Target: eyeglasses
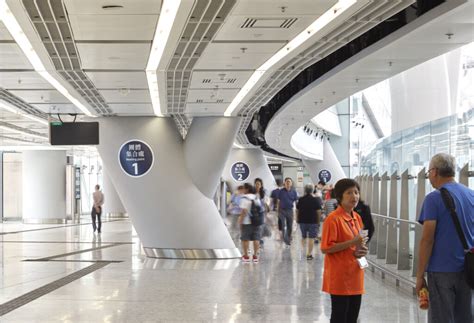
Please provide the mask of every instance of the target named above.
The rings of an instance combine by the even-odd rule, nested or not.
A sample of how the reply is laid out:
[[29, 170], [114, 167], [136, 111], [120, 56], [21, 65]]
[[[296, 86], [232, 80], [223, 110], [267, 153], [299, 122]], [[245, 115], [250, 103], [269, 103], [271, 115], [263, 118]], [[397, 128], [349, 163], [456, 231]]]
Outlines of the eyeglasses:
[[437, 168], [432, 167], [434, 168], [430, 168], [425, 174], [425, 177], [428, 177], [431, 171]]

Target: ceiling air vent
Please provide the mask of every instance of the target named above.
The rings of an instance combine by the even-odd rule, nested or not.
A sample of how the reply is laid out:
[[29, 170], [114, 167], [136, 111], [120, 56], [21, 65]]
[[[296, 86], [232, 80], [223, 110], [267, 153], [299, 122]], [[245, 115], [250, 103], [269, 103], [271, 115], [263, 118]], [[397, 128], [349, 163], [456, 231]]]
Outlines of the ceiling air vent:
[[203, 100], [201, 99], [197, 99], [196, 102], [199, 103], [203, 103]]
[[204, 79], [203, 78], [202, 83], [211, 83], [211, 79]]
[[284, 29], [289, 29], [299, 18], [281, 18], [275, 17], [277, 18], [246, 18], [240, 28], [246, 29], [251, 28], [261, 28]]
[[219, 99], [215, 102], [219, 103], [223, 103], [225, 101], [223, 99]]
[[225, 83], [234, 84], [235, 83], [237, 79], [235, 78], [231, 78], [233, 79], [227, 79], [227, 82]]

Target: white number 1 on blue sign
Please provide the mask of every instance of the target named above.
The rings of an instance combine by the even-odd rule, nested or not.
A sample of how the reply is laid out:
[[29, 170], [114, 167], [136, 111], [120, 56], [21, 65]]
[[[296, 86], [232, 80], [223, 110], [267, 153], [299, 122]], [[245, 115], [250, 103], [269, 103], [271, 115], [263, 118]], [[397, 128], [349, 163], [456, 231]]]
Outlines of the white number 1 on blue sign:
[[132, 166], [133, 166], [135, 175], [138, 175], [138, 164], [137, 163], [133, 163]]

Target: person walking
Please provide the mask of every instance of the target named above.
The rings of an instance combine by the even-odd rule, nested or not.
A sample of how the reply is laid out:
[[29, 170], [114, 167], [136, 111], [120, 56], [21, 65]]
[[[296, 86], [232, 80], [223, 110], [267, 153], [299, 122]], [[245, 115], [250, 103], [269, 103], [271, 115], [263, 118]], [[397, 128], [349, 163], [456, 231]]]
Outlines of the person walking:
[[297, 212], [297, 223], [299, 224], [302, 236], [302, 244], [303, 252], [306, 248], [306, 260], [313, 260], [313, 247], [318, 234], [322, 207], [320, 200], [313, 196], [312, 193], [314, 189], [313, 185], [310, 184], [305, 186], [305, 195], [299, 199], [296, 206]]
[[242, 253], [243, 253], [242, 260], [245, 264], [251, 261], [249, 254], [250, 241], [253, 241], [253, 255], [252, 260], [255, 264], [259, 262], [259, 254], [260, 242], [262, 235], [262, 225], [255, 225], [252, 221], [251, 216], [252, 208], [252, 204], [259, 208], [262, 207], [260, 199], [257, 198], [255, 188], [249, 183], [244, 183], [244, 194], [240, 201], [241, 214], [238, 219], [241, 229]]
[[[467, 244], [468, 250], [474, 247], [474, 191], [454, 180], [456, 165], [454, 156], [443, 153], [434, 155], [430, 162], [427, 176], [431, 184], [436, 190], [428, 194], [425, 198], [418, 221], [423, 225], [422, 236], [419, 246], [419, 259], [416, 282], [417, 295], [423, 287], [427, 286], [429, 293], [429, 323], [472, 323], [471, 290], [465, 278], [464, 265], [465, 251], [455, 224], [456, 217]], [[452, 214], [446, 205], [444, 198], [454, 202], [455, 214]], [[426, 270], [428, 281], [424, 279]]]
[[291, 178], [287, 177], [284, 182], [284, 187], [279, 191], [278, 198], [278, 214], [280, 219], [282, 223], [282, 237], [286, 245], [289, 246], [291, 245], [293, 222], [293, 208], [294, 204], [298, 199], [297, 192], [293, 188], [293, 182]]
[[[102, 224], [101, 220], [102, 210], [102, 206], [104, 203], [104, 195], [100, 190], [100, 185], [97, 184], [95, 187], [95, 191], [93, 194], [93, 205], [91, 213], [93, 230], [95, 232], [101, 233], [101, 228]], [[96, 224], [96, 217], [98, 221], [98, 227]]]
[[339, 206], [324, 220], [321, 243], [321, 251], [325, 254], [324, 263], [323, 283], [322, 290], [331, 295], [331, 323], [357, 323], [362, 297], [364, 293], [364, 262], [368, 249], [365, 245], [366, 240], [361, 233], [363, 226], [362, 218], [354, 210], [359, 200], [360, 187], [358, 183], [352, 179], [347, 178], [337, 181], [334, 190]]

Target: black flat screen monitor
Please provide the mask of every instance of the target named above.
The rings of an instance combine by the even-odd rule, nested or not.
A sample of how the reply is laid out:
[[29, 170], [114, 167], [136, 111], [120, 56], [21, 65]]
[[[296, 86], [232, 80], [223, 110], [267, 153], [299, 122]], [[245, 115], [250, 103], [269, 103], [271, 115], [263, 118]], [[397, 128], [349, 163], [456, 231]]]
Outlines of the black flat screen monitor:
[[51, 145], [99, 145], [99, 122], [63, 122], [61, 123], [50, 123], [50, 141]]

